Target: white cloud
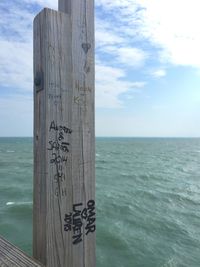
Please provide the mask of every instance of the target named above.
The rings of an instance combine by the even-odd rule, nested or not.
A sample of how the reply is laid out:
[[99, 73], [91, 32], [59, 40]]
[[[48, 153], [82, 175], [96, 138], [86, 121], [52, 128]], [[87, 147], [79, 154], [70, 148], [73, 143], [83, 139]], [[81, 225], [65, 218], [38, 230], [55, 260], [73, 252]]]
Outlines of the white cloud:
[[[96, 33], [95, 31], [97, 53], [102, 55], [106, 53], [110, 55], [115, 63], [126, 65], [128, 67], [139, 67], [143, 66], [148, 56], [146, 52], [139, 47], [130, 44], [131, 41], [129, 37], [124, 33], [124, 29], [120, 27], [116, 24], [116, 20], [109, 19], [109, 16], [107, 16], [103, 19], [98, 18], [98, 15], [96, 18]], [[105, 7], [108, 8], [108, 6], [112, 7], [113, 3], [109, 1], [102, 1], [104, 5], [107, 4], [109, 5]], [[117, 3], [114, 4], [115, 8]], [[123, 17], [122, 20], [123, 22]]]
[[122, 38], [121, 38], [115, 34], [111, 32], [100, 29], [97, 29], [95, 36], [96, 38], [95, 37], [96, 43], [96, 48], [99, 48], [103, 46], [108, 45], [119, 44], [123, 42]]
[[32, 84], [32, 43], [24, 43], [13, 41], [15, 42], [4, 41], [0, 40], [0, 48], [1, 46], [0, 53], [0, 84], [6, 87], [11, 87], [20, 90], [32, 90], [33, 85]]
[[15, 5], [11, 5], [7, 7], [7, 12], [5, 12], [1, 11], [1, 9], [3, 5], [1, 3], [0, 7], [0, 38], [4, 40], [7, 40], [11, 42], [14, 40], [25, 42], [30, 41], [32, 38], [32, 29], [33, 13], [24, 8], [21, 8]]
[[135, 91], [134, 90], [138, 88], [142, 88], [145, 84], [144, 82], [130, 82], [126, 80], [125, 81], [126, 75], [126, 74], [124, 70], [119, 68], [114, 68], [103, 64], [99, 62], [96, 67], [96, 105], [97, 107], [106, 108], [119, 108], [123, 106], [123, 104], [121, 100], [120, 99], [120, 95], [128, 92], [131, 90]]
[[95, 32], [96, 39], [96, 43], [97, 53], [105, 54], [106, 53], [110, 55], [116, 63], [123, 64], [127, 66], [137, 67], [141, 67], [144, 63], [147, 58], [147, 53], [145, 53], [142, 49], [135, 47], [129, 45], [129, 40], [123, 37], [121, 33], [115, 31], [110, 23], [102, 21], [98, 19], [96, 21], [96, 34]]
[[119, 63], [124, 64], [128, 66], [132, 66], [139, 67], [143, 65], [147, 57], [147, 54], [142, 50], [138, 48], [125, 46], [121, 47], [115, 46], [106, 46], [103, 51], [105, 52], [103, 53], [108, 53], [113, 56], [114, 56], [114, 59]]
[[[6, 12], [0, 12], [0, 49], [0, 84], [5, 87], [10, 87], [14, 90], [32, 90], [32, 74], [33, 70], [32, 63], [33, 59], [32, 46], [32, 23], [34, 14], [27, 9], [25, 5], [20, 8], [20, 6], [16, 4], [11, 5], [8, 3], [3, 6], [9, 10]], [[1, 2], [0, 11], [3, 7]]]
[[[118, 22], [107, 17], [104, 20], [97, 18], [96, 23], [96, 47], [101, 50], [99, 53], [106, 52], [111, 56], [116, 63], [134, 67], [139, 67], [144, 65], [145, 61], [149, 55], [140, 48], [130, 44], [131, 36], [135, 36], [145, 38], [160, 49], [160, 56], [162, 61], [169, 62], [180, 65], [188, 65], [200, 67], [200, 55], [199, 51], [200, 43], [200, 29], [199, 31], [200, 18], [199, 14], [200, 4], [199, 0], [165, 0], [159, 1], [153, 0], [149, 1], [145, 0], [97, 0], [96, 5], [101, 6], [118, 18]], [[0, 81], [2, 85], [20, 87], [24, 89], [32, 88], [32, 22], [34, 15], [26, 5], [22, 8], [13, 3], [13, 5], [9, 5], [9, 13], [1, 12], [0, 21], [1, 32], [0, 37]], [[23, 2], [29, 5], [37, 2], [41, 7], [46, 6], [57, 9], [57, 1], [49, 0], [24, 0]], [[154, 77], [160, 77], [165, 75], [164, 69], [153, 72]]]
[[153, 44], [158, 45], [163, 49], [161, 56], [163, 60], [168, 61], [174, 64], [179, 65], [189, 65], [197, 67], [200, 67], [200, 56], [199, 52], [200, 42], [200, 33], [199, 29], [200, 19], [199, 12], [200, 6], [200, 2], [197, 0], [189, 0], [182, 1], [178, 0], [158, 1], [160, 2], [154, 0], [150, 2], [145, 0], [141, 4], [146, 8], [143, 12], [141, 27], [143, 35], [149, 39]]
[[159, 69], [157, 70], [156, 70], [151, 73], [153, 77], [158, 78], [160, 78], [166, 76], [166, 71], [163, 69]]
[[117, 58], [118, 62], [129, 66], [141, 67], [144, 64], [145, 60], [147, 57], [146, 53], [140, 49], [132, 47], [121, 47], [117, 49]]
[[[9, 2], [5, 3], [0, 3], [0, 71], [0, 84], [5, 87], [10, 87], [14, 90], [27, 90], [31, 91], [33, 86], [32, 84], [33, 78], [32, 76], [33, 72], [33, 50], [32, 52], [33, 42], [32, 38], [33, 34], [33, 21], [35, 14], [32, 7], [33, 4], [38, 4], [41, 8], [46, 7], [53, 8], [57, 9], [57, 1], [49, 0], [24, 0], [19, 4], [17, 1], [12, 3]], [[6, 12], [3, 11], [6, 9]]]
[[[30, 1], [25, 0], [23, 8], [20, 8], [17, 4], [9, 5], [9, 12], [6, 14], [2, 13], [0, 20], [0, 24], [4, 29], [4, 31], [0, 33], [0, 84], [5, 87], [13, 88], [13, 91], [32, 91], [32, 71], [32, 59], [33, 55], [32, 46], [32, 22], [35, 14], [30, 12], [30, 8], [28, 8], [30, 4], [36, 3], [42, 6], [46, 6], [56, 8], [55, 1], [41, 0]], [[141, 82], [132, 82], [126, 81], [126, 72], [122, 68], [116, 67], [112, 67], [107, 64], [98, 63], [96, 68], [97, 100], [97, 107], [118, 108], [123, 106], [123, 104], [120, 100], [120, 95], [129, 91], [129, 90], [142, 87], [145, 84]], [[118, 32], [112, 30], [109, 22], [102, 23], [102, 21], [97, 19], [96, 42], [98, 48], [102, 51], [107, 51], [118, 63], [133, 66], [140, 66], [146, 58], [142, 50], [128, 46], [125, 38], [121, 36]]]
[[114, 0], [116, 1], [110, 0], [96, 0], [96, 5], [99, 6], [103, 6], [105, 9], [112, 10], [116, 8], [120, 8], [120, 11], [123, 10], [123, 12], [130, 13], [129, 10], [133, 11], [132, 12], [136, 11], [137, 7], [137, 6], [134, 0]]
[[125, 41], [125, 39], [118, 33], [113, 30], [110, 23], [105, 21], [98, 18], [96, 18], [95, 23], [95, 36], [96, 48], [99, 49], [99, 48], [103, 49], [105, 47], [103, 46], [116, 45], [123, 44]]
[[117, 20], [119, 25], [118, 30], [122, 33], [126, 34], [127, 36], [137, 38], [142, 40], [146, 39], [155, 47], [160, 50], [160, 60], [177, 65], [200, 67], [200, 55], [199, 51], [200, 43], [200, 32], [199, 28], [200, 20], [199, 12], [200, 8], [200, 0], [159, 0], [161, 1], [153, 0], [121, 0], [117, 1], [107, 0], [97, 0], [96, 4], [104, 8], [104, 10], [111, 11]]
[[57, 9], [58, 7], [58, 0], [57, 1], [55, 0], [30, 0], [32, 1], [28, 0], [22, 0], [26, 3], [28, 4], [32, 3], [31, 4], [35, 3], [41, 6], [41, 7], [45, 7]]

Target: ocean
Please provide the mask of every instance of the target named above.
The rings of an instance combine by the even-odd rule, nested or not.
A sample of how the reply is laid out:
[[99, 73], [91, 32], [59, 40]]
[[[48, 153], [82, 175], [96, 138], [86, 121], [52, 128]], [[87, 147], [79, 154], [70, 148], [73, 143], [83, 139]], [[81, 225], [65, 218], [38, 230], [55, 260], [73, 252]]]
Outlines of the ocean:
[[[97, 217], [97, 267], [200, 267], [200, 139], [196, 138], [96, 138], [96, 195]], [[7, 239], [31, 255], [32, 251], [32, 195], [33, 149], [32, 138], [0, 138], [0, 234]]]

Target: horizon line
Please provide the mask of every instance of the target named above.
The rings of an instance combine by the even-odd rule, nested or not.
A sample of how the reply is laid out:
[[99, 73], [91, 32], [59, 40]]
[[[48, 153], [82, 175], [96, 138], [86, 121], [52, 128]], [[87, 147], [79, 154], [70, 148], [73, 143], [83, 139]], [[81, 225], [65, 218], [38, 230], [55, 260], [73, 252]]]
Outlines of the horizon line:
[[[200, 136], [97, 136], [99, 135], [95, 136], [95, 138], [200, 138]], [[0, 138], [33, 138], [33, 136], [0, 136]]]

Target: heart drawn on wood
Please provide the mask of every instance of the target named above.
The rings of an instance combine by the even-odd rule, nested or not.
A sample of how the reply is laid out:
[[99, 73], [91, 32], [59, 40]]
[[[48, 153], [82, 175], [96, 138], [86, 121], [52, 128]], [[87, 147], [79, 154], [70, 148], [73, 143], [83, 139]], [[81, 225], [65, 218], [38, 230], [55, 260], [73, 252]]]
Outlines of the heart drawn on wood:
[[89, 43], [82, 43], [82, 47], [85, 53], [86, 55], [91, 47], [91, 44]]

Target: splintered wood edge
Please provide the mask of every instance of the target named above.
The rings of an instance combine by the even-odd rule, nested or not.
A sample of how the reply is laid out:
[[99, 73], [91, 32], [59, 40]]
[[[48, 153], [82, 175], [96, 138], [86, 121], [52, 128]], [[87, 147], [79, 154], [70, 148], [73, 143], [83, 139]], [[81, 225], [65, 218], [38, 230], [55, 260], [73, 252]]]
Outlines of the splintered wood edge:
[[28, 256], [23, 252], [15, 246], [0, 236], [0, 266], [3, 267], [28, 267], [26, 266], [33, 267], [43, 267], [45, 266], [39, 263], [39, 262]]

